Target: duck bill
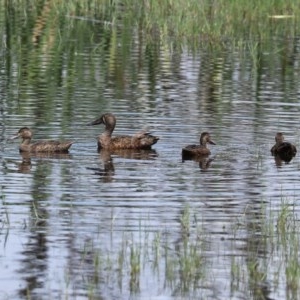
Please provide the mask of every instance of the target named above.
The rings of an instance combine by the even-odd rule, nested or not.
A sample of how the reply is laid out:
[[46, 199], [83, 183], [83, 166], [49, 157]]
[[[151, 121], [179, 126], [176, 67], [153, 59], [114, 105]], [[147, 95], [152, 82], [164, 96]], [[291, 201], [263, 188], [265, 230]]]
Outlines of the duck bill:
[[9, 138], [7, 139], [9, 140], [13, 140], [19, 138], [19, 135], [18, 134]]
[[209, 140], [209, 143], [213, 145], [216, 145], [216, 143], [215, 143], [211, 140]]
[[99, 118], [87, 124], [87, 126], [97, 125], [102, 123], [102, 118]]

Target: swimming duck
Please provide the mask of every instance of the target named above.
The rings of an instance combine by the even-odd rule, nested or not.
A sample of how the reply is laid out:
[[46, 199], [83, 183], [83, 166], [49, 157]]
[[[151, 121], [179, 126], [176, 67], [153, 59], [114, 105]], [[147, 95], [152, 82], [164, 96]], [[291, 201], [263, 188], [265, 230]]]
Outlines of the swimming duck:
[[211, 139], [210, 134], [207, 132], [203, 132], [200, 137], [200, 145], [189, 145], [183, 148], [182, 151], [182, 156], [188, 158], [200, 156], [207, 155], [211, 154], [210, 150], [206, 147], [207, 143], [215, 145], [215, 144]]
[[70, 141], [62, 141], [52, 140], [38, 141], [32, 144], [31, 145], [31, 140], [33, 135], [32, 131], [27, 127], [23, 127], [18, 131], [17, 135], [12, 137], [11, 139], [22, 138], [22, 142], [19, 147], [20, 152], [50, 152], [63, 153], [67, 153], [69, 149], [74, 142]]
[[151, 146], [155, 144], [159, 139], [158, 137], [150, 135], [150, 132], [142, 131], [138, 132], [132, 136], [122, 135], [124, 136], [119, 136], [111, 137], [116, 124], [116, 119], [114, 115], [110, 113], [105, 113], [99, 118], [86, 125], [91, 125], [104, 124], [105, 128], [104, 132], [98, 136], [98, 150], [103, 149], [113, 150], [116, 149], [151, 149]]
[[284, 141], [284, 137], [283, 133], [279, 132], [278, 132], [275, 137], [275, 141], [276, 141], [275, 145], [271, 148], [271, 151], [272, 155], [278, 155], [293, 156], [291, 157], [295, 156], [297, 151], [295, 146], [293, 144]]

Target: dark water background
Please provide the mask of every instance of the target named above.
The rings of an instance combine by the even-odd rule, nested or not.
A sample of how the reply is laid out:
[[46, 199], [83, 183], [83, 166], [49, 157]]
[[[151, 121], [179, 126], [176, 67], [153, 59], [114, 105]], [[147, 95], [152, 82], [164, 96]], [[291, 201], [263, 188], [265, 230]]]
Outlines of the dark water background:
[[[274, 160], [270, 153], [276, 131], [280, 131], [299, 148], [299, 72], [300, 68], [299, 41], [276, 37], [255, 50], [256, 61], [250, 51], [241, 56], [239, 51], [202, 49], [192, 52], [185, 48], [171, 51], [164, 45], [147, 44], [137, 35], [131, 45], [127, 45], [119, 32], [114, 39], [107, 37], [107, 29], [86, 24], [81, 20], [72, 20], [81, 23], [81, 28], [65, 48], [52, 41], [51, 36], [38, 42], [25, 42], [21, 50], [13, 47], [13, 38], [18, 30], [9, 28], [3, 38], [11, 43], [2, 43], [0, 74], [1, 161], [0, 172], [1, 203], [0, 208], [0, 299], [188, 299], [277, 299], [286, 297], [286, 269], [281, 266], [282, 252], [266, 232], [265, 223], [275, 225], [271, 216], [281, 211], [283, 204], [293, 205], [295, 213], [299, 212], [299, 156], [288, 163]], [[113, 112], [117, 118], [116, 134], [132, 134], [145, 128], [161, 138], [151, 151], [121, 151], [117, 153], [96, 152], [96, 136], [104, 130], [102, 126], [89, 127], [85, 125], [105, 112]], [[19, 155], [18, 142], [6, 140], [25, 125], [33, 129], [35, 139], [70, 139], [76, 141], [68, 155]], [[181, 148], [188, 144], [197, 143], [202, 131], [209, 131], [216, 145], [211, 147], [211, 161], [181, 161]], [[267, 274], [257, 279], [253, 274], [252, 265], [257, 273]]]

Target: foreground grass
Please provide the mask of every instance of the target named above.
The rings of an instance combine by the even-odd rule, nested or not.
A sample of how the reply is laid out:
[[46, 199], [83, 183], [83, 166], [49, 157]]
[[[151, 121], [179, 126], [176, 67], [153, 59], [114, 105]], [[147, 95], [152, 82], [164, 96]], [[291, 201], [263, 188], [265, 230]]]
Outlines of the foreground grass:
[[[64, 271], [64, 282], [58, 282], [58, 277], [51, 283], [46, 283], [50, 294], [56, 292], [52, 288], [58, 284], [61, 289], [60, 299], [68, 299], [79, 294], [88, 299], [111, 298], [120, 296], [127, 298], [158, 295], [183, 298], [204, 299], [209, 298], [217, 292], [219, 298], [238, 298], [241, 294], [248, 299], [266, 299], [267, 294], [270, 298], [287, 299], [299, 299], [300, 291], [300, 262], [299, 258], [300, 232], [299, 216], [294, 204], [285, 199], [280, 206], [275, 208], [262, 205], [260, 212], [258, 206], [246, 208], [237, 219], [232, 218], [223, 228], [223, 232], [216, 232], [213, 226], [221, 221], [204, 222], [200, 220], [201, 213], [187, 206], [183, 207], [176, 220], [172, 225], [162, 229], [151, 230], [147, 224], [141, 225], [138, 232], [124, 232], [120, 239], [118, 234], [108, 232], [109, 242], [102, 237], [107, 236], [97, 232], [93, 235], [70, 238], [72, 247], [68, 248], [67, 263], [58, 268], [54, 274]], [[31, 299], [31, 292], [35, 292], [35, 285], [32, 290], [26, 290], [27, 299]], [[220, 284], [226, 289], [217, 289]], [[56, 253], [60, 261], [60, 253]]]
[[[265, 295], [285, 295], [287, 299], [297, 299], [300, 293], [300, 264], [298, 255], [300, 240], [299, 235], [300, 229], [298, 217], [293, 206], [284, 201], [278, 211], [273, 211], [262, 207], [261, 214], [246, 211], [238, 220], [232, 220], [232, 228], [224, 228], [224, 240], [221, 244], [224, 250], [217, 246], [220, 241], [209, 234], [204, 228], [202, 223], [197, 220], [197, 214], [187, 206], [183, 209], [178, 221], [175, 240], [174, 233], [170, 235], [167, 228], [161, 231], [149, 232], [147, 228], [141, 228], [138, 236], [132, 233], [124, 233], [121, 243], [111, 251], [106, 251], [97, 246], [97, 242], [86, 242], [78, 253], [80, 253], [78, 264], [72, 264], [72, 270], [66, 271], [68, 281], [67, 286], [75, 288], [70, 282], [82, 279], [89, 295], [89, 299], [96, 299], [99, 294], [104, 294], [112, 289], [116, 295], [117, 290], [124, 295], [153, 295], [157, 292], [164, 295], [205, 298], [214, 293], [215, 281], [222, 282], [227, 286], [230, 282], [230, 294], [233, 298], [241, 293], [248, 299], [265, 299]], [[222, 297], [228, 296], [229, 291], [219, 291]], [[249, 223], [249, 213], [251, 217]]]
[[[247, 230], [249, 235], [246, 244], [246, 259], [238, 255], [231, 257], [231, 283], [233, 291], [239, 291], [241, 286], [246, 282], [248, 287], [250, 287], [249, 296], [253, 295], [255, 299], [263, 299], [272, 292], [280, 298], [284, 295], [286, 299], [298, 299], [300, 294], [300, 262], [299, 258], [300, 232], [300, 226], [298, 213], [295, 209], [295, 204], [284, 199], [281, 204], [280, 209], [275, 211], [270, 208], [262, 207], [262, 211], [261, 218], [252, 218], [251, 231]], [[239, 235], [235, 232], [237, 239]]]

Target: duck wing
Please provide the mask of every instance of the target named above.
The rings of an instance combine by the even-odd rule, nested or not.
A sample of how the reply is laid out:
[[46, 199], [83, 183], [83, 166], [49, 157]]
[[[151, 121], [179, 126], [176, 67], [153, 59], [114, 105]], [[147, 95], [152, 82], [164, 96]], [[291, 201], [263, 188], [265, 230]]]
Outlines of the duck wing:
[[31, 147], [32, 151], [41, 152], [67, 152], [68, 150], [74, 142], [72, 141], [67, 141], [49, 140], [45, 141], [41, 140], [43, 141], [38, 141], [31, 145]]

